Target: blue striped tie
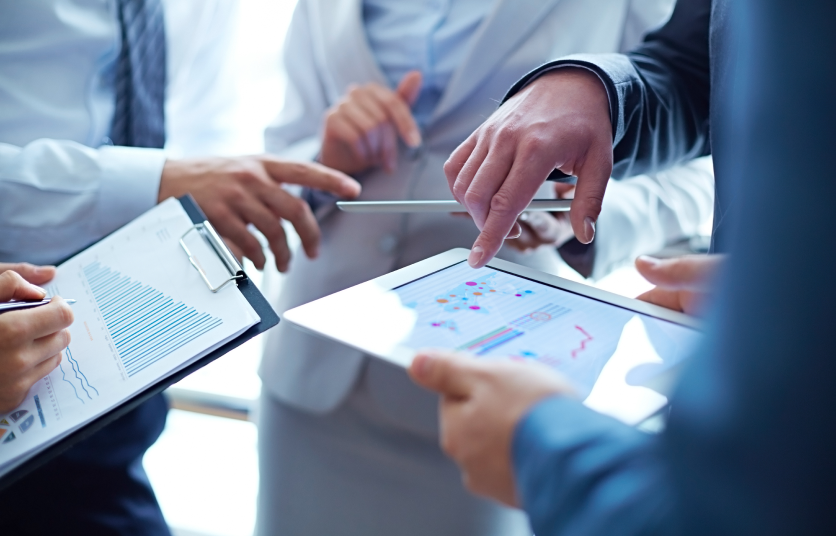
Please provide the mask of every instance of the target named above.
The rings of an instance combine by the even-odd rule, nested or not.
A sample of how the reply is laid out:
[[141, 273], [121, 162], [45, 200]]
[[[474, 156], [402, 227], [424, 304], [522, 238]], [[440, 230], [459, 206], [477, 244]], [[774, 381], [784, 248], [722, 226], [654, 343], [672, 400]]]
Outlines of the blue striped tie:
[[140, 147], [163, 148], [165, 141], [165, 119], [164, 112], [166, 73], [166, 47], [163, 11], [160, 0], [117, 0], [118, 15], [122, 34], [120, 53], [116, 70], [115, 83], [116, 102], [110, 138], [115, 145]]

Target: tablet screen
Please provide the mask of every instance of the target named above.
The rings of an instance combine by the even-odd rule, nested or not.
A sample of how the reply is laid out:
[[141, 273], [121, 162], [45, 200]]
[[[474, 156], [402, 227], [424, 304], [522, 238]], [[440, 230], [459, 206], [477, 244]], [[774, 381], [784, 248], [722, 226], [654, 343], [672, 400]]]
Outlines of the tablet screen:
[[[415, 311], [418, 320], [405, 346], [416, 349], [429, 347], [450, 348], [468, 352], [482, 358], [506, 358], [537, 361], [561, 371], [572, 381], [582, 397], [588, 397], [607, 375], [619, 382], [637, 386], [650, 385], [661, 372], [674, 366], [688, 356], [700, 339], [700, 333], [694, 329], [538, 282], [488, 266], [475, 271], [462, 262], [394, 289], [403, 305]], [[615, 387], [610, 385], [605, 388], [610, 395]]]

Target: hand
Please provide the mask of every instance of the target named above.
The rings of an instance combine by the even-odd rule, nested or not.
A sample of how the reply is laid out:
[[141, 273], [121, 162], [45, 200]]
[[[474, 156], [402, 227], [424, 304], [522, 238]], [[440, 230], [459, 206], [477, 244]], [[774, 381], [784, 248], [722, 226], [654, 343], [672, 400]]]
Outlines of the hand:
[[[61, 297], [54, 297], [48, 305], [26, 310], [13, 311], [0, 314], [0, 413], [6, 413], [19, 405], [33, 385], [56, 368], [61, 361], [61, 351], [70, 344], [70, 335], [66, 328], [73, 322], [73, 314], [71, 309]], [[8, 265], [0, 265], [0, 303], [12, 300], [42, 300], [46, 295], [44, 290], [26, 281], [15, 271], [5, 269]]]
[[518, 505], [512, 465], [512, 441], [517, 424], [538, 401], [554, 395], [573, 395], [573, 390], [561, 376], [547, 367], [532, 363], [517, 363], [510, 361], [481, 361], [462, 354], [426, 351], [415, 356], [408, 373], [418, 385], [440, 394], [440, 429], [442, 449], [461, 467], [465, 486], [474, 493], [487, 496], [514, 508]]
[[724, 260], [724, 255], [690, 255], [663, 260], [645, 256], [639, 257], [636, 261], [636, 266], [640, 274], [646, 279], [657, 286], [637, 297], [637, 299], [691, 315], [698, 315], [710, 295], [712, 283]]
[[422, 80], [421, 72], [411, 71], [405, 75], [394, 92], [378, 84], [372, 83], [361, 86], [352, 86], [344, 98], [327, 111], [325, 121], [321, 152], [319, 161], [327, 166], [349, 174], [357, 173], [376, 166], [383, 166], [389, 174], [395, 171], [397, 160], [397, 139], [398, 135], [410, 148], [421, 145], [421, 135], [410, 109], [420, 91]]
[[[549, 213], [541, 212], [522, 212], [517, 221], [520, 227], [519, 236], [506, 238], [506, 245], [523, 253], [535, 250], [542, 246], [560, 247], [575, 236], [566, 212]], [[555, 183], [555, 190], [559, 198], [570, 198], [574, 190], [574, 186], [567, 184]]]
[[481, 233], [474, 243], [468, 262], [473, 267], [481, 267], [491, 260], [514, 227], [517, 219], [554, 168], [578, 177], [570, 218], [575, 235], [584, 244], [592, 241], [606, 186], [612, 171], [612, 130], [606, 89], [596, 75], [583, 69], [565, 68], [545, 74], [530, 84], [506, 102], [453, 153], [445, 164], [444, 169], [453, 196], [468, 209]]
[[320, 237], [319, 227], [307, 203], [283, 189], [282, 184], [295, 184], [326, 191], [345, 198], [353, 198], [360, 194], [360, 184], [339, 172], [318, 164], [287, 161], [268, 155], [243, 157], [173, 160], [166, 162], [160, 184], [159, 201], [172, 197], [178, 197], [190, 192], [220, 235], [230, 242], [231, 248], [250, 258], [258, 269], [264, 268], [265, 257], [259, 242], [247, 229], [247, 224], [253, 224], [266, 238], [275, 257], [276, 267], [283, 272], [287, 270], [291, 256], [281, 221], [283, 217], [291, 222], [300, 237], [303, 248], [309, 258], [317, 257]]

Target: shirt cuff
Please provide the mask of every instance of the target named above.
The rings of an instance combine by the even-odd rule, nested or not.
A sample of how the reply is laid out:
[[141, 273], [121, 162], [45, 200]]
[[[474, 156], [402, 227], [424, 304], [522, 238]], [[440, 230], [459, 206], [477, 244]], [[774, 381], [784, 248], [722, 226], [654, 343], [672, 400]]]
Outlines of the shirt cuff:
[[131, 221], [157, 204], [161, 177], [166, 158], [163, 150], [114, 146], [106, 146], [99, 149], [101, 181], [98, 215], [100, 213], [99, 230], [103, 236]]

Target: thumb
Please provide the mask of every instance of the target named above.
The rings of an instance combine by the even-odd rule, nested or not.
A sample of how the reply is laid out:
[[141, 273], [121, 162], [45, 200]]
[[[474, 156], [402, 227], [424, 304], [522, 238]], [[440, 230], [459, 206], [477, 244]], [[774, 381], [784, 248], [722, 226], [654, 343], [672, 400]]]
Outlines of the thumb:
[[707, 286], [719, 267], [722, 257], [705, 255], [691, 255], [667, 259], [658, 259], [646, 256], [642, 256], [636, 259], [636, 267], [640, 274], [650, 282], [662, 288], [698, 291], [705, 291]]
[[450, 352], [422, 351], [417, 354], [408, 370], [410, 375], [414, 382], [423, 387], [444, 396], [462, 398], [469, 396], [472, 382], [471, 376], [472, 372], [468, 358]]
[[420, 71], [414, 70], [407, 73], [401, 80], [396, 89], [396, 93], [406, 102], [412, 106], [419, 95], [422, 83], [422, 75]]
[[39, 300], [46, 298], [46, 293], [43, 289], [25, 281], [19, 274], [12, 270], [8, 270], [0, 274], [0, 302], [7, 302], [11, 300]]

